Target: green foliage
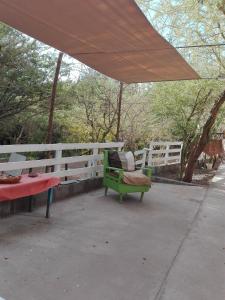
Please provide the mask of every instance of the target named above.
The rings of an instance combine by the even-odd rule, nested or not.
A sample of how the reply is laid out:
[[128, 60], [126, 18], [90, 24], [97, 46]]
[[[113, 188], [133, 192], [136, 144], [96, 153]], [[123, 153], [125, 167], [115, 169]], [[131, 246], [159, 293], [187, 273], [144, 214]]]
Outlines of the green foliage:
[[[191, 149], [197, 137], [202, 133], [202, 129], [208, 117], [213, 104], [223, 90], [224, 88], [224, 84], [217, 80], [200, 80], [202, 81], [182, 82], [176, 82], [162, 83], [155, 85], [152, 91], [152, 96], [154, 97], [153, 112], [156, 117], [157, 122], [166, 128], [171, 135], [171, 139], [179, 140], [184, 142], [182, 160], [184, 165], [188, 158]], [[223, 119], [224, 110], [222, 110], [214, 127], [214, 132], [218, 132]], [[163, 139], [159, 130], [158, 137], [159, 139]]]
[[0, 29], [0, 83], [0, 122], [4, 122], [8, 118], [27, 109], [32, 104], [46, 100], [49, 93], [49, 87], [47, 77], [50, 62], [46, 59], [46, 55], [41, 53], [41, 48], [36, 41], [30, 39], [12, 29], [1, 24]]
[[[140, 4], [153, 26], [170, 42], [175, 46], [215, 44], [225, 43], [225, 34], [224, 30], [225, 26], [225, 20], [224, 16], [225, 12], [220, 8], [225, 7], [224, 0], [182, 0], [178, 1], [168, 0], [137, 0], [138, 4]], [[225, 74], [225, 46], [221, 47], [216, 47], [177, 49], [202, 77], [217, 77], [218, 75]]]
[[98, 141], [104, 141], [107, 139], [113, 139], [115, 132], [115, 124], [117, 113], [117, 101], [118, 89], [119, 85], [113, 80], [110, 80], [103, 76], [89, 69], [84, 72], [76, 84], [72, 88], [73, 94], [75, 101], [75, 105], [72, 110], [79, 115], [77, 119], [82, 121], [84, 125], [90, 136], [89, 140], [93, 142]]
[[194, 136], [200, 133], [202, 127], [216, 98], [223, 89], [223, 85], [220, 81], [216, 80], [205, 81], [201, 80], [202, 81], [182, 82], [178, 82], [160, 83], [154, 86], [152, 91], [152, 95], [154, 98], [153, 111], [159, 122], [162, 120], [168, 122], [171, 131], [174, 138], [183, 140], [188, 136]]

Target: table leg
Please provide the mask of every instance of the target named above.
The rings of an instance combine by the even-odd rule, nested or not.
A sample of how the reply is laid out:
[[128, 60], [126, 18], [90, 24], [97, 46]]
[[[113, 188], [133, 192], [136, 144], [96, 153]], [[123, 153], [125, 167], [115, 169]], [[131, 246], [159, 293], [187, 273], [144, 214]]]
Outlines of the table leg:
[[32, 208], [33, 196], [29, 196], [28, 201], [28, 212], [32, 212]]
[[[15, 201], [11, 201], [10, 204], [10, 212], [11, 214], [15, 214]], [[1, 300], [1, 299], [0, 298], [0, 300]]]
[[47, 205], [46, 208], [46, 218], [49, 218], [50, 216], [50, 204], [52, 203], [53, 195], [53, 188], [50, 188], [48, 191]]

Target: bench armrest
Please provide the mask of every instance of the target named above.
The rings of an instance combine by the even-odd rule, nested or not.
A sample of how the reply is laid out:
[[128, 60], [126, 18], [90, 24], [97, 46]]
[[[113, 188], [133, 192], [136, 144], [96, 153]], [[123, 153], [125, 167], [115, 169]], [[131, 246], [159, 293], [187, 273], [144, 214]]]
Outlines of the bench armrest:
[[123, 169], [112, 167], [107, 167], [105, 168], [113, 171], [121, 172], [122, 171], [123, 173]]
[[113, 167], [106, 167], [106, 170], [109, 170], [110, 172], [110, 170], [115, 172], [118, 173], [119, 176], [118, 177], [119, 180], [122, 180], [124, 174], [124, 170], [122, 169], [117, 168]]
[[152, 173], [152, 168], [150, 167], [142, 167], [144, 168], [140, 167], [136, 167], [137, 170], [142, 170], [142, 173], [148, 177], [151, 177]]
[[151, 177], [152, 173], [152, 169], [149, 167], [145, 167], [143, 168], [142, 169], [142, 173], [148, 177], [152, 178]]

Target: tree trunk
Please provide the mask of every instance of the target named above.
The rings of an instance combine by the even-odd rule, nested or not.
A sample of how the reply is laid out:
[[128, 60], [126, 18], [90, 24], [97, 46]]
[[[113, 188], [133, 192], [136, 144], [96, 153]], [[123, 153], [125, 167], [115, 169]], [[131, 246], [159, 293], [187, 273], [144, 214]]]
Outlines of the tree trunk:
[[117, 111], [118, 109], [117, 117], [118, 115], [117, 122], [117, 126], [116, 137], [116, 141], [119, 141], [120, 137], [120, 128], [121, 112], [122, 97], [123, 91], [123, 82], [120, 82], [120, 88], [118, 98], [118, 104]]
[[190, 182], [192, 181], [192, 178], [195, 166], [198, 159], [198, 158], [204, 149], [204, 148], [208, 142], [209, 138], [210, 131], [214, 124], [216, 120], [216, 118], [221, 107], [225, 101], [225, 90], [220, 96], [218, 100], [216, 100], [211, 110], [210, 115], [207, 120], [204, 126], [203, 125], [203, 130], [201, 135], [197, 142], [191, 151], [188, 160], [183, 181]]
[[23, 126], [22, 126], [19, 133], [18, 137], [16, 137], [16, 139], [15, 144], [19, 144], [20, 142], [20, 140], [24, 132], [25, 127]]
[[48, 127], [46, 141], [47, 144], [49, 144], [52, 142], [53, 128], [53, 121], [54, 113], [55, 101], [57, 86], [61, 64], [62, 60], [63, 54], [61, 51], [58, 56], [57, 62], [54, 79], [52, 87], [52, 91], [49, 106], [49, 110]]

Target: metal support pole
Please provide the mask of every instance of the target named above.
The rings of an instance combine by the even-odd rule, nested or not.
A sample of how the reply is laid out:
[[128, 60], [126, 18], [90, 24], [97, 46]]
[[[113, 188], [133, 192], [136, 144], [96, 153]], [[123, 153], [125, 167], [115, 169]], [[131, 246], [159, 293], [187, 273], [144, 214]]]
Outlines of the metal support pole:
[[119, 141], [120, 137], [120, 129], [121, 113], [122, 98], [123, 90], [123, 82], [120, 82], [120, 88], [118, 98], [118, 108], [117, 108], [118, 110], [117, 117], [118, 115], [117, 120], [117, 127], [116, 136], [116, 140]]
[[53, 188], [50, 188], [48, 191], [47, 205], [46, 208], [46, 218], [49, 218], [50, 216], [50, 206], [52, 202], [53, 198]]

